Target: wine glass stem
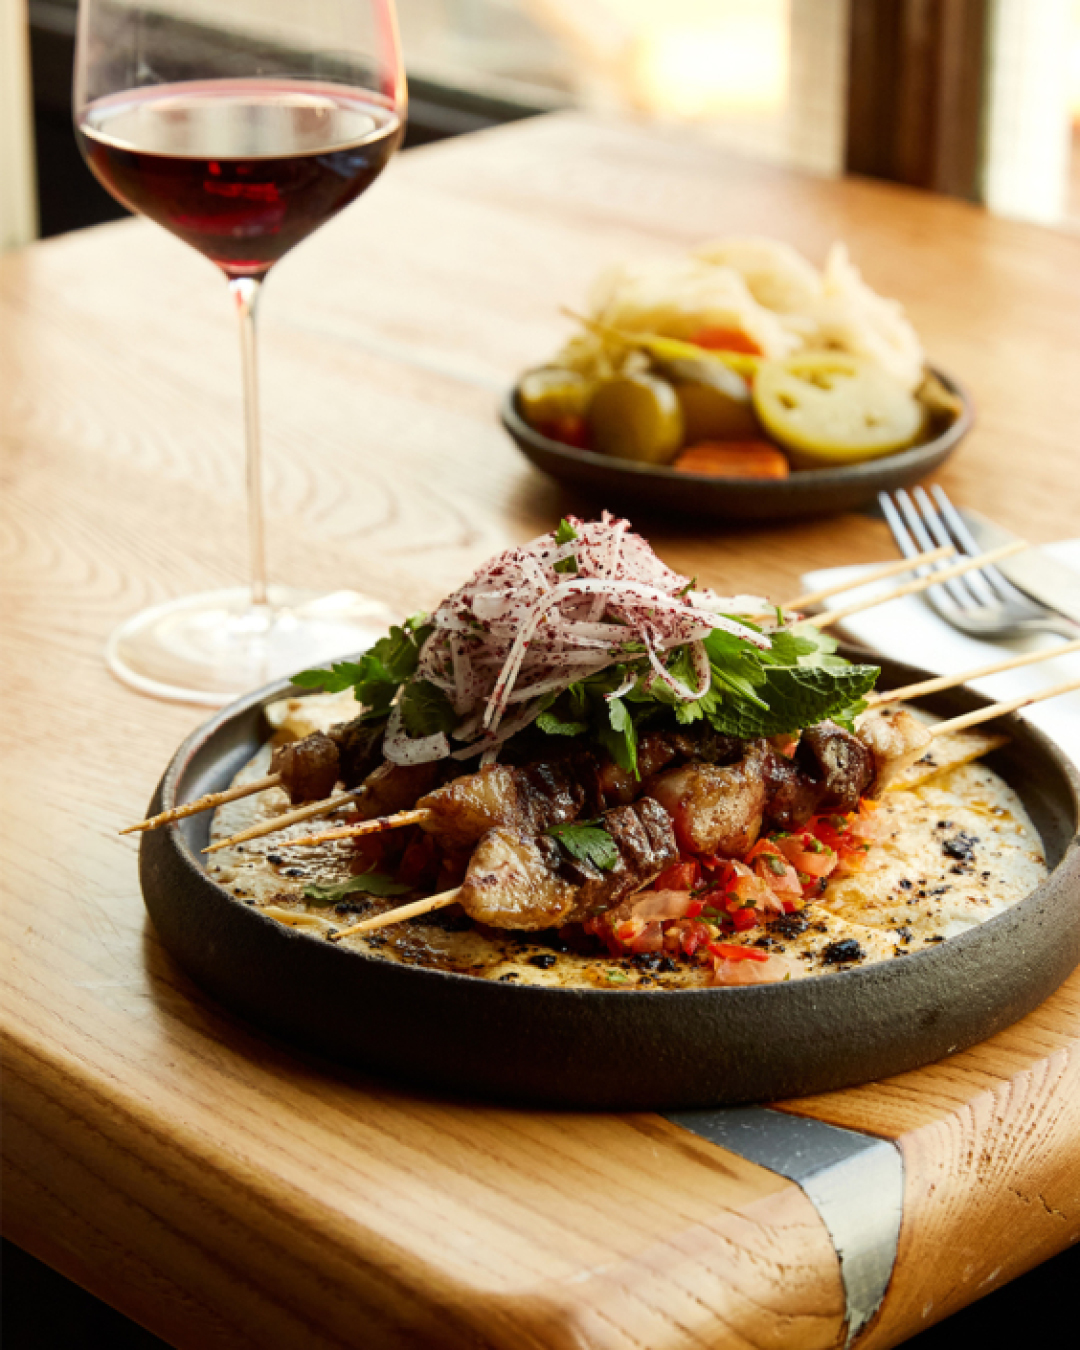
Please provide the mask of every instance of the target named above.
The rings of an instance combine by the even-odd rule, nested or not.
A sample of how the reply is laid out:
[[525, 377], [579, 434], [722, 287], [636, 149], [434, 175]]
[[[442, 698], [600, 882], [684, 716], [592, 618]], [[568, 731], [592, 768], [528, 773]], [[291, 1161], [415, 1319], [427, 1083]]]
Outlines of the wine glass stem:
[[236, 305], [240, 328], [246, 451], [246, 467], [251, 594], [253, 607], [264, 607], [267, 603], [267, 578], [262, 480], [262, 463], [259, 413], [256, 335], [256, 307], [261, 288], [261, 277], [233, 277], [228, 279], [228, 286]]

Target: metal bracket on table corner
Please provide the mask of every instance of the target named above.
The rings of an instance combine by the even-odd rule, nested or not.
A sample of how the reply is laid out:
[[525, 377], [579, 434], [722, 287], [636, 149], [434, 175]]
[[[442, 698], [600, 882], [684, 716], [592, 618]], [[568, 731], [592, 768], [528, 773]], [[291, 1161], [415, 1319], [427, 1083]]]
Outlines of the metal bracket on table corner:
[[815, 1120], [758, 1107], [662, 1113], [670, 1122], [797, 1183], [817, 1210], [836, 1249], [845, 1294], [847, 1335], [844, 1344], [848, 1348], [877, 1312], [890, 1282], [895, 1263], [903, 1208], [904, 1163], [899, 1148], [893, 1143]]

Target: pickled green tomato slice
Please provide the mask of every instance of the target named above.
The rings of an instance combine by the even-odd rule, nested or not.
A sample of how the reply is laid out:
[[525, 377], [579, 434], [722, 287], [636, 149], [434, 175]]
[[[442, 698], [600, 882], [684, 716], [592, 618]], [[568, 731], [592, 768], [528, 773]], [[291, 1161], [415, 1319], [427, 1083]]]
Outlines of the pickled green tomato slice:
[[596, 391], [589, 406], [588, 419], [591, 445], [599, 452], [644, 463], [662, 464], [671, 462], [682, 443], [684, 427], [679, 403], [672, 385], [654, 375], [640, 374], [605, 381]]
[[889, 374], [869, 361], [844, 353], [825, 352], [804, 354], [762, 363], [754, 383], [754, 402], [760, 420], [774, 439], [806, 463], [850, 463], [890, 454], [914, 444], [924, 427], [925, 408]]
[[553, 367], [546, 367], [529, 371], [521, 377], [518, 386], [519, 407], [526, 420], [535, 427], [569, 416], [584, 416], [594, 384], [576, 371]]

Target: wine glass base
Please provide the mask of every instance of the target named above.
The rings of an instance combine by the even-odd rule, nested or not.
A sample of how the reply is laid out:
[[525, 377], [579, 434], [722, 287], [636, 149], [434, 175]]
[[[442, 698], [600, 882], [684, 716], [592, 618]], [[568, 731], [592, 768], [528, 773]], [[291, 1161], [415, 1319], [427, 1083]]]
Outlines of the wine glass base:
[[187, 596], [138, 613], [112, 632], [106, 647], [107, 665], [118, 679], [141, 692], [159, 698], [217, 707], [264, 683], [368, 648], [397, 618], [384, 604], [347, 589], [326, 595], [272, 585], [266, 606], [252, 606], [250, 589], [238, 588]]

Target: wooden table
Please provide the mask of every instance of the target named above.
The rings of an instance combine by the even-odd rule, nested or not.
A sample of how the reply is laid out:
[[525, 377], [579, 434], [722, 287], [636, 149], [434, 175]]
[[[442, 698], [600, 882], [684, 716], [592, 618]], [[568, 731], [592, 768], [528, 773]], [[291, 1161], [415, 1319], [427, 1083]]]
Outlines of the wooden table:
[[[872, 1318], [857, 1344], [888, 1347], [1060, 1250], [1080, 1234], [1080, 972], [1026, 1021], [967, 1053], [885, 1082], [712, 1121], [527, 1112], [427, 1096], [290, 1054], [205, 999], [166, 956], [142, 912], [133, 842], [115, 831], [139, 815], [171, 750], [203, 714], [136, 696], [106, 675], [101, 647], [112, 626], [142, 605], [243, 576], [238, 357], [223, 287], [203, 261], [145, 222], [123, 222], [35, 246], [0, 262], [0, 401], [3, 456], [2, 604], [4, 689], [0, 880], [4, 892], [5, 1234], [180, 1347], [210, 1347], [827, 1347], [844, 1343], [846, 1314]], [[713, 234], [759, 232], [789, 238], [813, 257], [844, 237], [875, 287], [903, 299], [938, 363], [964, 377], [979, 404], [979, 426], [941, 480], [962, 500], [1035, 539], [1076, 532], [1080, 239], [988, 218], [973, 207], [875, 183], [816, 181], [726, 157], [688, 139], [561, 115], [408, 154], [365, 201], [289, 259], [270, 283], [262, 318], [273, 570], [295, 584], [364, 586], [408, 610], [435, 601], [492, 551], [550, 528], [572, 500], [526, 465], [493, 422], [493, 392], [561, 340], [557, 305], [576, 302], [597, 266], [625, 255], [663, 254]], [[720, 589], [789, 592], [810, 567], [892, 556], [882, 523], [854, 515], [762, 531], [638, 519], [667, 560]]]

